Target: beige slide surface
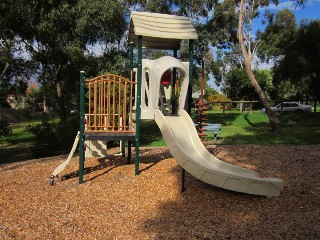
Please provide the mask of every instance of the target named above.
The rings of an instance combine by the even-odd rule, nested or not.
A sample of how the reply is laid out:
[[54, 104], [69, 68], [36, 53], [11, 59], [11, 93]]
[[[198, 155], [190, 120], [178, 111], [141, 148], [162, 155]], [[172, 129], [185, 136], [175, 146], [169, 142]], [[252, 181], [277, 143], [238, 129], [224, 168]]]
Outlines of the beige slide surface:
[[80, 133], [79, 131], [78, 131], [72, 147], [72, 149], [68, 156], [68, 158], [57, 167], [55, 169], [51, 175], [51, 177], [57, 177], [59, 173], [60, 173], [67, 167], [71, 160], [75, 152], [79, 141]]
[[278, 196], [283, 189], [283, 180], [276, 178], [261, 178], [257, 172], [229, 164], [218, 159], [209, 152], [202, 143], [198, 136], [192, 120], [186, 111], [180, 109], [180, 116], [165, 116], [157, 109], [155, 113], [155, 119], [159, 127], [172, 155], [181, 166], [188, 172], [195, 177], [209, 184], [226, 189], [234, 191], [257, 195], [268, 196], [266, 197]]

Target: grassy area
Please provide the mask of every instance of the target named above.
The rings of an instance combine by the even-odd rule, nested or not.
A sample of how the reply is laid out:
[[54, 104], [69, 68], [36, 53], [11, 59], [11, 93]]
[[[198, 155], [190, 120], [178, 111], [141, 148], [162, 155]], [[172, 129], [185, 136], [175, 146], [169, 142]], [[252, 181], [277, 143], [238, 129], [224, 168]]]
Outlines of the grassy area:
[[41, 121], [29, 121], [31, 122], [26, 122], [15, 124], [10, 126], [12, 129], [12, 135], [11, 135], [7, 137], [0, 137], [0, 159], [1, 159], [0, 163], [3, 162], [10, 162], [14, 159], [17, 161], [28, 159], [29, 159], [34, 156], [33, 155], [30, 149], [33, 145], [33, 137], [31, 133], [26, 130], [26, 127], [31, 124], [36, 124], [40, 122]]
[[[224, 114], [220, 111], [208, 111], [208, 123], [218, 123], [222, 124], [222, 129], [218, 139], [218, 144], [300, 144], [320, 144], [320, 113], [303, 113], [299, 114], [293, 113], [287, 113], [277, 114], [280, 130], [280, 134], [272, 134], [267, 115], [259, 111], [255, 111], [251, 114], [245, 113], [241, 113], [238, 111], [228, 111]], [[154, 121], [150, 120], [151, 121], [143, 121], [141, 125], [141, 146], [164, 146], [165, 144], [160, 131]], [[210, 131], [206, 132], [209, 136], [213, 136]]]
[[270, 127], [267, 115], [257, 111], [252, 113], [252, 114], [236, 112], [237, 111], [224, 113], [212, 111], [208, 113], [208, 123], [222, 123], [222, 130], [219, 136], [219, 143], [224, 144], [301, 144], [320, 144], [320, 113], [303, 113], [299, 114], [293, 113], [287, 113], [277, 114], [280, 130], [280, 134], [275, 134], [270, 131]]
[[161, 132], [156, 123], [154, 120], [143, 120], [141, 124], [141, 138], [140, 142], [141, 146], [148, 146], [153, 147], [164, 146], [166, 145], [162, 136]]
[[[1, 137], [0, 140], [0, 145], [3, 147], [14, 145], [18, 145], [22, 147], [25, 146], [30, 146], [31, 143], [32, 145], [32, 134], [26, 131], [26, 127], [31, 124], [33, 123], [31, 122], [25, 122], [16, 124], [10, 126], [12, 129], [12, 135], [11, 135], [7, 137]], [[36, 123], [38, 122], [33, 122]]]
[[[307, 144], [320, 144], [320, 113], [303, 113], [299, 114], [291, 113], [285, 113], [277, 115], [281, 132], [278, 136], [270, 131], [270, 127], [267, 115], [257, 111], [250, 114], [237, 111], [229, 111], [224, 114], [220, 111], [208, 111], [208, 123], [218, 123], [222, 124], [222, 128], [221, 133], [218, 137], [218, 144]], [[8, 137], [0, 137], [0, 156], [1, 162], [7, 162], [13, 161], [18, 161], [35, 157], [30, 149], [33, 147], [33, 135], [25, 130], [27, 125], [39, 123], [35, 121], [12, 125], [13, 134]], [[141, 138], [140, 140], [141, 146], [147, 146], [151, 147], [166, 146], [160, 131], [154, 120], [143, 120], [141, 124]], [[206, 132], [210, 135], [212, 133]]]

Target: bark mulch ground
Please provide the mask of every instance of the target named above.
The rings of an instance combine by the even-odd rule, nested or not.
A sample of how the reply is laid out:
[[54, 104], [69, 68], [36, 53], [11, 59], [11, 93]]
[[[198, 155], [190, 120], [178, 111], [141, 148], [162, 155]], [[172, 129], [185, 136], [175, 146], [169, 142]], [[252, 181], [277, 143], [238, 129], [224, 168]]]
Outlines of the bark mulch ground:
[[77, 156], [64, 172], [66, 180], [56, 182], [54, 187], [49, 185], [49, 178], [55, 167], [65, 160], [66, 156], [62, 156], [4, 164], [0, 165], [0, 239], [320, 239], [320, 146], [268, 146], [246, 145], [243, 146], [208, 146], [209, 150], [219, 158], [230, 163], [255, 170], [265, 177], [277, 177], [283, 179], [285, 184], [284, 192], [278, 197], [268, 198], [238, 193], [214, 187], [204, 183], [187, 174], [186, 179], [186, 191], [180, 194], [180, 168], [166, 148], [141, 148], [140, 176], [134, 176], [134, 164], [125, 164], [127, 159], [111, 155], [119, 149], [110, 149], [105, 159], [87, 159], [86, 164], [85, 184], [77, 185]]

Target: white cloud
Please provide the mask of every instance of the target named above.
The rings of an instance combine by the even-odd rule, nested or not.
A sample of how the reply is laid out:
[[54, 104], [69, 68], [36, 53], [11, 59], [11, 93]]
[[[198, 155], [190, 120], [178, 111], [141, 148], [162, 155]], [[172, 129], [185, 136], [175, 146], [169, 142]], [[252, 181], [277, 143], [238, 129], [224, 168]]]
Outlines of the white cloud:
[[[276, 11], [282, 10], [286, 8], [287, 8], [293, 11], [296, 11], [302, 8], [300, 7], [298, 7], [294, 5], [292, 1], [285, 1], [287, 2], [282, 2], [277, 5], [273, 4], [271, 4], [268, 6], [264, 7], [260, 7], [259, 10], [259, 11], [270, 10], [278, 10]], [[315, 1], [320, 1], [318, 0], [312, 0]]]
[[264, 7], [260, 7], [259, 10], [260, 11], [269, 10], [278, 11], [282, 10], [286, 8], [291, 10], [292, 11], [297, 11], [301, 10], [305, 7], [308, 7], [318, 5], [320, 4], [320, 0], [309, 0], [305, 2], [304, 6], [296, 6], [294, 3], [294, 1], [289, 1], [281, 2], [277, 5], [273, 4], [271, 4], [268, 6]]
[[307, 4], [305, 5], [312, 6], [320, 4], [320, 0], [309, 0], [305, 3]]

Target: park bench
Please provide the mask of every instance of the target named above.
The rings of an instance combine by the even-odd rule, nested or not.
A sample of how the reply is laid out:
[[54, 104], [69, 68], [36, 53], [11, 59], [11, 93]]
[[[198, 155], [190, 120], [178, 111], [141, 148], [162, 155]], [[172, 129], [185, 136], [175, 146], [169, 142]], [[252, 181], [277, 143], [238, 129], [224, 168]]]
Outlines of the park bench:
[[207, 126], [205, 126], [205, 128], [208, 132], [209, 131], [213, 133], [213, 136], [216, 143], [217, 139], [217, 138], [221, 131], [221, 124], [207, 124]]

